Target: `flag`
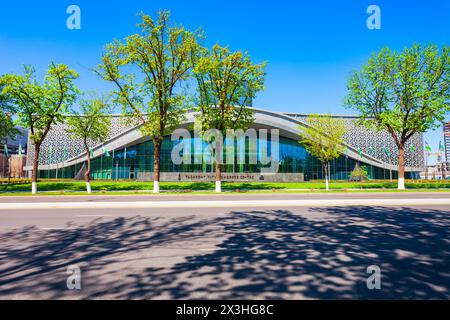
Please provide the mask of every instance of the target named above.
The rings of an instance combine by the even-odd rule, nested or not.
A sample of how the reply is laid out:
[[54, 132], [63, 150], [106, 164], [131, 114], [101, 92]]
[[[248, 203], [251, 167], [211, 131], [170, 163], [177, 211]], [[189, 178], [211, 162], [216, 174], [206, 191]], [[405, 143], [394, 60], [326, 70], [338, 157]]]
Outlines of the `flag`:
[[110, 154], [108, 150], [105, 146], [102, 146], [102, 150], [103, 156], [110, 157]]
[[390, 154], [388, 150], [387, 147], [384, 146], [383, 149], [383, 153], [387, 156], [388, 156], [389, 158]]
[[23, 145], [19, 144], [18, 155], [20, 158], [23, 156], [23, 151], [22, 146]]
[[439, 150], [442, 152], [444, 152], [444, 145], [443, 145], [441, 140], [440, 139], [439, 146]]
[[363, 158], [363, 153], [361, 148], [358, 148], [358, 153], [360, 158]]
[[4, 153], [7, 158], [9, 155], [9, 151], [6, 143], [4, 146]]
[[64, 163], [67, 159], [67, 150], [65, 146], [64, 145], [63, 152], [63, 161]]
[[370, 146], [369, 149], [369, 155], [374, 156], [374, 150], [372, 146]]
[[125, 145], [124, 154], [124, 160], [126, 160], [127, 156], [127, 149]]
[[411, 145], [410, 150], [413, 154], [414, 153], [416, 152], [416, 147], [413, 145]]
[[89, 147], [89, 149], [90, 157], [93, 158], [94, 157], [94, 153], [92, 147]]
[[425, 149], [427, 152], [431, 152], [432, 150], [432, 149], [428, 143], [429, 142], [425, 142]]

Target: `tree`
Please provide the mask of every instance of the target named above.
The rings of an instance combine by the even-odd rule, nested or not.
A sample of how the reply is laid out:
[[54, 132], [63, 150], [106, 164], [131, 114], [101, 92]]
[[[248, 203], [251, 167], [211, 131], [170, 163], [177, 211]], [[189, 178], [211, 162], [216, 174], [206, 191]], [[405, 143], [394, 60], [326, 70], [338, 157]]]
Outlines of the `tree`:
[[369, 176], [369, 174], [367, 168], [364, 166], [360, 166], [358, 162], [354, 169], [350, 174], [349, 179], [351, 181], [361, 181], [368, 180]]
[[3, 86], [0, 86], [0, 144], [6, 143], [8, 138], [14, 138], [19, 133], [15, 126], [13, 119], [13, 114], [14, 110], [13, 106], [9, 103], [8, 99], [3, 93]]
[[306, 126], [299, 126], [300, 134], [300, 143], [302, 143], [310, 154], [318, 158], [322, 163], [325, 175], [326, 186], [326, 190], [329, 190], [329, 165], [330, 161], [337, 158], [346, 151], [344, 144], [344, 137], [347, 132], [347, 125], [343, 119], [335, 118], [330, 115], [320, 115], [312, 114], [307, 117], [306, 122]]
[[[225, 136], [227, 130], [248, 129], [254, 120], [253, 111], [247, 107], [258, 92], [264, 90], [265, 68], [266, 64], [253, 64], [247, 52], [232, 52], [227, 48], [217, 44], [210, 50], [203, 48], [192, 57], [192, 63], [194, 67], [194, 73], [198, 87], [198, 96], [199, 120], [202, 132], [215, 128]], [[221, 165], [216, 156], [215, 172], [216, 192], [221, 192]]]
[[[141, 134], [150, 136], [154, 146], [154, 193], [159, 193], [160, 167], [160, 155], [163, 138], [184, 121], [187, 103], [187, 96], [182, 89], [183, 84], [188, 80], [191, 67], [189, 57], [198, 47], [197, 40], [201, 34], [191, 32], [180, 26], [174, 26], [169, 23], [169, 11], [160, 11], [156, 22], [149, 15], [141, 14], [142, 21], [139, 25], [142, 30], [141, 34], [136, 34], [128, 37], [122, 42], [116, 41], [108, 45], [102, 59], [102, 63], [96, 71], [106, 80], [113, 82], [117, 89], [114, 93], [116, 102], [123, 106], [123, 115], [141, 125]], [[126, 72], [133, 68], [137, 69], [138, 76]]]
[[415, 134], [425, 132], [430, 129], [436, 128], [441, 124], [450, 108], [450, 68], [449, 47], [444, 47], [441, 51], [434, 45], [425, 46], [415, 45], [411, 48], [405, 48], [402, 53], [394, 52], [387, 48], [372, 56], [362, 70], [353, 74], [348, 83], [348, 94], [345, 100], [346, 106], [357, 110], [361, 115], [361, 123], [367, 127], [379, 130], [387, 130], [392, 137], [398, 149], [398, 189], [404, 189], [405, 153], [405, 147], [407, 143]]
[[6, 110], [2, 108], [0, 108], [0, 143], [2, 144], [6, 143], [8, 137], [10, 138], [14, 138], [18, 132], [18, 131], [15, 127], [14, 122], [12, 118], [12, 114]]
[[92, 144], [99, 143], [106, 140], [109, 135], [111, 122], [109, 117], [107, 115], [110, 109], [106, 98], [101, 98], [92, 94], [86, 99], [82, 99], [80, 102], [80, 107], [78, 111], [73, 110], [71, 115], [67, 119], [68, 127], [67, 132], [74, 138], [82, 140], [86, 152], [87, 160], [87, 168], [84, 175], [86, 184], [87, 194], [91, 193], [90, 179], [91, 161], [91, 151]]
[[30, 130], [30, 138], [31, 142], [34, 146], [35, 154], [33, 162], [32, 183], [32, 193], [37, 194], [37, 179], [40, 148], [48, 133], [53, 125], [63, 121], [64, 115], [77, 98], [78, 90], [74, 84], [74, 80], [78, 78], [78, 74], [63, 64], [56, 64], [52, 63], [46, 73], [44, 81], [41, 85], [36, 79], [34, 67], [25, 66], [23, 75], [8, 74], [0, 77], [0, 85], [4, 86], [3, 92], [12, 104], [17, 109], [18, 123]]

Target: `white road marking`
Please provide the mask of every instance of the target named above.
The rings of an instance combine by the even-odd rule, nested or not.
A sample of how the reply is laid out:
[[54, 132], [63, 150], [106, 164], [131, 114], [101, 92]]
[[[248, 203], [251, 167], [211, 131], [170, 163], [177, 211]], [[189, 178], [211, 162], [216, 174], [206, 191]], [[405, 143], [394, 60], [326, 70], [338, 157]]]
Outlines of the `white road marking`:
[[87, 214], [83, 215], [76, 215], [76, 217], [111, 217], [114, 215], [104, 214]]
[[407, 206], [430, 205], [450, 205], [450, 198], [440, 199], [425, 198], [423, 199], [349, 199], [311, 200], [247, 200], [225, 201], [139, 201], [117, 202], [71, 202], [49, 203], [2, 203], [0, 207], [0, 211], [13, 210], [31, 210], [54, 209], [126, 209], [149, 208], [222, 208], [227, 209], [240, 207], [261, 208], [265, 208], [269, 207], [273, 208], [292, 207], [319, 207], [342, 206]]

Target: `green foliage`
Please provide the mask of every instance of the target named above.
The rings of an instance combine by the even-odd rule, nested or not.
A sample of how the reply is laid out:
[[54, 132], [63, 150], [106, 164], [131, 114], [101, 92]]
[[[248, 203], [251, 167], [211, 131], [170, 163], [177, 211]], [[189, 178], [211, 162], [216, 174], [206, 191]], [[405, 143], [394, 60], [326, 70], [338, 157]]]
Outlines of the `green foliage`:
[[156, 22], [149, 15], [141, 14], [142, 21], [139, 25], [142, 33], [129, 36], [123, 41], [116, 41], [108, 45], [102, 59], [102, 63], [96, 70], [103, 79], [114, 83], [116, 87], [114, 93], [115, 101], [123, 107], [123, 113], [125, 117], [141, 124], [142, 134], [151, 136], [154, 141], [161, 141], [164, 135], [168, 134], [184, 120], [187, 107], [187, 98], [182, 86], [189, 77], [190, 65], [189, 58], [193, 51], [197, 50], [200, 34], [188, 31], [183, 27], [169, 24], [169, 11], [160, 11]]
[[108, 98], [104, 97], [99, 97], [92, 93], [86, 98], [81, 99], [79, 105], [80, 105], [79, 110], [72, 110], [72, 114], [67, 119], [68, 127], [67, 131], [73, 138], [80, 139], [88, 145], [102, 142], [106, 140], [110, 131], [111, 122], [108, 114], [110, 110]]
[[369, 176], [367, 168], [365, 166], [361, 166], [357, 165], [354, 170], [350, 173], [349, 179], [353, 181], [359, 181], [368, 180]]
[[2, 110], [0, 110], [0, 142], [1, 144], [5, 143], [7, 138], [10, 137], [10, 138], [14, 138], [17, 133], [17, 131], [14, 126], [14, 123], [12, 119], [11, 115], [10, 115]]
[[35, 76], [35, 71], [32, 67], [24, 66], [24, 75], [6, 74], [0, 78], [0, 86], [3, 86], [3, 94], [14, 107], [18, 117], [18, 124], [31, 130], [30, 139], [35, 144], [40, 144], [45, 138], [52, 125], [63, 120], [63, 116], [76, 99], [78, 91], [74, 84], [74, 80], [78, 78], [78, 74], [63, 64], [57, 64], [52, 63], [47, 72], [43, 83], [40, 85]]
[[325, 164], [338, 157], [345, 152], [346, 149], [344, 145], [344, 137], [348, 130], [345, 121], [342, 119], [335, 118], [330, 115], [320, 115], [312, 114], [307, 117], [306, 122], [306, 126], [299, 126], [301, 142], [303, 144], [310, 154], [316, 157]]
[[253, 123], [254, 119], [253, 112], [247, 107], [258, 92], [264, 90], [265, 68], [266, 64], [253, 64], [247, 52], [231, 52], [228, 48], [215, 44], [211, 50], [204, 48], [195, 52], [197, 54], [192, 57], [192, 63], [194, 66], [194, 73], [198, 86], [198, 105], [200, 113], [200, 119], [203, 131], [213, 128], [221, 131], [225, 135], [227, 129], [241, 129], [245, 130]]
[[394, 52], [387, 48], [372, 56], [360, 72], [355, 72], [348, 83], [348, 94], [345, 100], [345, 105], [358, 111], [362, 115], [361, 122], [368, 127], [380, 130], [388, 130], [399, 148], [404, 148], [405, 143], [416, 133], [425, 131], [438, 127], [444, 119], [446, 114], [450, 109], [450, 47], [444, 47], [441, 51], [434, 45], [425, 46], [415, 45], [411, 48], [405, 48], [402, 53]]
[[5, 143], [8, 137], [13, 138], [19, 133], [15, 126], [13, 119], [14, 107], [10, 103], [7, 96], [3, 94], [3, 86], [0, 85], [0, 143]]
[[[230, 191], [234, 191], [238, 189], [242, 192], [250, 190], [281, 190], [297, 192], [301, 189], [309, 193], [311, 189], [318, 190], [323, 190], [325, 187], [323, 183], [315, 182], [290, 183], [244, 182], [240, 183], [224, 182], [223, 189]], [[148, 182], [124, 181], [92, 181], [92, 189], [95, 191], [107, 190], [105, 191], [133, 191], [135, 190], [148, 191], [151, 186]], [[396, 183], [387, 182], [383, 182], [363, 181], [365, 182], [334, 182], [329, 185], [335, 190], [341, 190], [382, 189], [391, 190], [396, 187]], [[40, 188], [44, 191], [76, 191], [80, 192], [85, 191], [85, 186], [84, 182], [78, 181], [60, 181], [40, 180]], [[208, 182], [163, 182], [160, 189], [175, 192], [183, 190], [188, 191], [192, 190], [201, 191], [210, 190], [215, 184]], [[7, 184], [8, 179], [0, 179], [0, 194], [10, 192], [27, 192], [30, 188], [30, 179], [25, 179], [19, 180], [11, 179], [11, 183]], [[407, 182], [407, 187], [411, 189], [450, 189], [450, 181], [420, 181], [418, 182]]]
[[18, 131], [15, 127], [13, 119], [11, 113], [4, 109], [0, 107], [0, 144], [6, 143], [8, 137], [14, 139], [18, 132]]

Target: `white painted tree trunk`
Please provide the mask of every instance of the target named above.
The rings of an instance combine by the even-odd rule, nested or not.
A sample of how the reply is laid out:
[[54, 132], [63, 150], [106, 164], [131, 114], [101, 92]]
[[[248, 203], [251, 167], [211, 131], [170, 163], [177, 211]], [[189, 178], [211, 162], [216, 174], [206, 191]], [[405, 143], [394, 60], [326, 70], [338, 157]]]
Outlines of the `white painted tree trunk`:
[[160, 188], [159, 181], [154, 181], [153, 184], [153, 193], [158, 194], [156, 193], [160, 193]]
[[216, 181], [215, 184], [215, 192], [220, 193], [222, 192], [221, 185], [221, 181]]
[[325, 165], [324, 163], [325, 179], [326, 187], [326, 191], [330, 190], [329, 189], [329, 174], [328, 165], [329, 165], [327, 162]]
[[92, 191], [91, 187], [90, 182], [86, 182], [86, 189], [88, 194], [91, 194], [92, 192]]
[[398, 189], [401, 190], [405, 190], [405, 182], [404, 178], [399, 178], [398, 181]]
[[37, 184], [36, 182], [32, 182], [32, 193], [33, 195], [37, 194]]

